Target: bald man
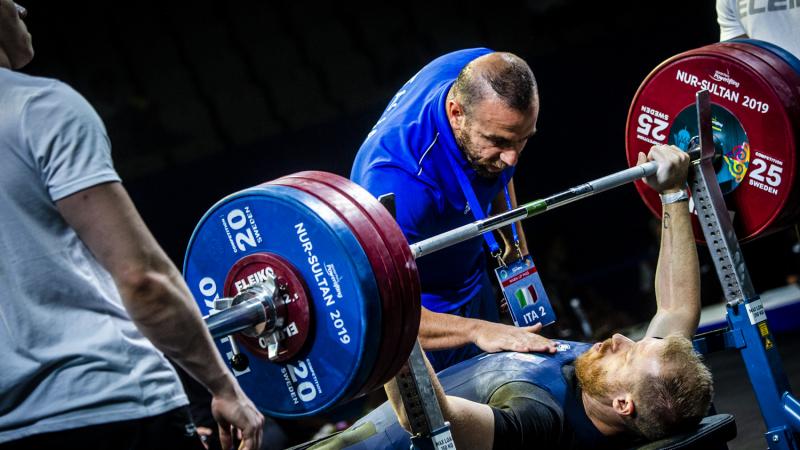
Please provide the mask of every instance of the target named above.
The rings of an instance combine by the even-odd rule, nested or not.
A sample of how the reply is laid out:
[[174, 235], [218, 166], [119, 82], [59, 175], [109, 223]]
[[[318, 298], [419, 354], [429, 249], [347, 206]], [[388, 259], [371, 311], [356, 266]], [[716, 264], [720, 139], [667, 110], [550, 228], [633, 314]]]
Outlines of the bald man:
[[[506, 209], [509, 203], [516, 207], [512, 177], [521, 152], [535, 132], [539, 106], [535, 77], [526, 62], [515, 55], [479, 48], [458, 51], [441, 56], [424, 67], [397, 92], [359, 150], [350, 177], [376, 196], [391, 193], [396, 195], [397, 220], [409, 242], [413, 243]], [[555, 351], [554, 343], [533, 333], [533, 328], [519, 328], [500, 324], [492, 283], [488, 274], [482, 239], [475, 238], [417, 260], [421, 278], [423, 311], [419, 338], [434, 368], [440, 370], [484, 351]], [[501, 233], [505, 246], [501, 249], [490, 232], [484, 237], [493, 253], [509, 261], [518, 254], [508, 235]], [[521, 254], [528, 254], [521, 227], [517, 224]]]

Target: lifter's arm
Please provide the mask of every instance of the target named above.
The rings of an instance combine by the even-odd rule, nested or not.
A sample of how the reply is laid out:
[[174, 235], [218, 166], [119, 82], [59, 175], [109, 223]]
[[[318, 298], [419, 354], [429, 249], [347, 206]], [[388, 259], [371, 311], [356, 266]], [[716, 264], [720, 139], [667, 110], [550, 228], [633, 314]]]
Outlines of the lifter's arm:
[[137, 327], [154, 345], [179, 364], [213, 394], [212, 411], [219, 424], [224, 449], [230, 447], [230, 424], [242, 430], [244, 448], [259, 449], [263, 418], [243, 392], [223, 362], [180, 274], [150, 233], [122, 185], [115, 182], [95, 186], [78, 192], [56, 202], [57, 209], [98, 260], [111, 274], [120, 292], [124, 306]]
[[[649, 325], [646, 336], [651, 337], [663, 337], [670, 334], [678, 334], [689, 339], [693, 337], [699, 323], [700, 311], [700, 282], [698, 258], [687, 201], [663, 205], [660, 252], [655, 280], [657, 311]], [[660, 193], [664, 194], [677, 192], [684, 189], [689, 165], [689, 156], [675, 147], [665, 146], [654, 146], [646, 159], [659, 162], [658, 174], [645, 181]], [[644, 155], [640, 153], [639, 162], [645, 162]]]
[[720, 40], [723, 41], [731, 39], [748, 38], [738, 11], [738, 2], [735, 0], [716, 0], [716, 6], [717, 20], [720, 30]]
[[[492, 448], [494, 439], [494, 414], [488, 405], [483, 404], [456, 397], [446, 395], [438, 379], [426, 357], [425, 361], [431, 381], [439, 403], [444, 419], [449, 422], [452, 435], [457, 449], [470, 449], [483, 450]], [[398, 418], [400, 423], [407, 431], [411, 432], [410, 426], [397, 384], [396, 379], [392, 379], [385, 387], [389, 401]]]

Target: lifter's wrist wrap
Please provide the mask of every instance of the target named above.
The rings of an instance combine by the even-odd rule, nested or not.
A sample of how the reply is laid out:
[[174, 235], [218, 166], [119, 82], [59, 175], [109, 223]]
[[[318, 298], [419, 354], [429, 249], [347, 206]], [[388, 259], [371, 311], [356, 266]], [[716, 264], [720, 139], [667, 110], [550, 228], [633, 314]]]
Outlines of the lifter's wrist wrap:
[[681, 191], [659, 195], [661, 200], [662, 205], [670, 204], [688, 200], [688, 195], [685, 189]]

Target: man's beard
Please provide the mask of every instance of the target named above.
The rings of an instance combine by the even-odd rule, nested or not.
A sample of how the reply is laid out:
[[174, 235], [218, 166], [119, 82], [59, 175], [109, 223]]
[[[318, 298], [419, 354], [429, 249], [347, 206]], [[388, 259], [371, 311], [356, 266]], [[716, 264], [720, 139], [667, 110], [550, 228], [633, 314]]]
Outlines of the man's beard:
[[575, 361], [575, 373], [579, 383], [584, 392], [596, 398], [604, 398], [611, 392], [611, 387], [607, 381], [607, 373], [601, 362], [607, 348], [611, 347], [611, 339], [606, 339], [598, 351], [590, 350], [580, 355]]
[[480, 177], [492, 180], [494, 180], [498, 178], [501, 172], [492, 172], [487, 169], [486, 165], [480, 163], [478, 157], [471, 151], [472, 143], [466, 130], [460, 130], [453, 134], [458, 147], [470, 166]]

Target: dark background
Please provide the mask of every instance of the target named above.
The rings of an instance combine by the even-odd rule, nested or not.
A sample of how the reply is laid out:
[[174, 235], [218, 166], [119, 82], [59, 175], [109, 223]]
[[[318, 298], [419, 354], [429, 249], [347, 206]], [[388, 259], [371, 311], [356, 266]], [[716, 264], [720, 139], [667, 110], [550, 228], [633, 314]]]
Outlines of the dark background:
[[[624, 133], [629, 105], [640, 83], [657, 64], [675, 54], [717, 41], [719, 32], [712, 0], [590, 2], [577, 0], [465, 2], [286, 2], [242, 0], [234, 2], [73, 2], [24, 0], [37, 55], [24, 72], [61, 79], [82, 93], [97, 110], [107, 126], [117, 170], [153, 233], [179, 268], [192, 230], [208, 207], [229, 193], [299, 170], [324, 170], [347, 176], [356, 150], [396, 90], [423, 65], [445, 52], [480, 45], [516, 53], [529, 62], [539, 83], [541, 104], [538, 133], [525, 150], [514, 179], [520, 201], [538, 198], [626, 167]], [[657, 226], [632, 186], [626, 186], [525, 222], [528, 242], [550, 296], [557, 300], [581, 297], [599, 336], [611, 329], [644, 321], [653, 308], [650, 278], [657, 254]], [[796, 241], [790, 229], [743, 246], [758, 291], [782, 285], [799, 264], [788, 248]], [[705, 265], [704, 304], [720, 300], [712, 267]]]
[[[97, 110], [107, 127], [118, 172], [156, 238], [180, 267], [190, 234], [203, 213], [215, 202], [229, 193], [299, 170], [324, 170], [347, 176], [356, 150], [395, 91], [422, 66], [439, 54], [477, 45], [514, 52], [529, 61], [540, 86], [541, 108], [537, 134], [523, 154], [515, 180], [520, 201], [538, 198], [625, 167], [624, 133], [628, 107], [640, 83], [656, 65], [672, 55], [718, 40], [713, 0], [595, 2], [572, 0], [469, 2], [274, 2], [245, 0], [233, 2], [61, 2], [29, 0], [27, 21], [38, 54], [24, 72], [61, 79], [80, 91]], [[644, 320], [652, 303], [642, 297], [657, 249], [649, 214], [631, 185], [526, 222], [529, 245], [545, 282], [551, 284], [556, 297], [581, 296], [591, 305], [632, 314], [620, 319], [623, 324]], [[771, 258], [785, 266], [792, 233], [786, 232], [745, 246], [752, 259]], [[759, 291], [785, 283], [786, 270], [750, 263]], [[718, 301], [718, 294], [710, 291], [705, 301]]]

